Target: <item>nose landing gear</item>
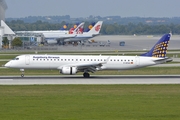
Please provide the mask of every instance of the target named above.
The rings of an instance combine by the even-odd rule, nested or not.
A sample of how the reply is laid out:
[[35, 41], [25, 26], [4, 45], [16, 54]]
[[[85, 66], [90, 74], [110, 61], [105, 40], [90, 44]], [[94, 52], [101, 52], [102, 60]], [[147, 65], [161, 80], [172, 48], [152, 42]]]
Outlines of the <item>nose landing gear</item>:
[[24, 77], [24, 69], [20, 69], [21, 75], [21, 77]]

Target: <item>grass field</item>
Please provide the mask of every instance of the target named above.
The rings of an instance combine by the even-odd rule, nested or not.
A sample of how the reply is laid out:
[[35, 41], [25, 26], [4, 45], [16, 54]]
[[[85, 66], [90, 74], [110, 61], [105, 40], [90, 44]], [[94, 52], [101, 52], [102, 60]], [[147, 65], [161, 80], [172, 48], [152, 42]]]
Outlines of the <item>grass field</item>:
[[180, 120], [180, 85], [51, 85], [45, 86], [37, 85], [35, 86], [0, 86], [0, 107], [0, 119], [5, 120]]

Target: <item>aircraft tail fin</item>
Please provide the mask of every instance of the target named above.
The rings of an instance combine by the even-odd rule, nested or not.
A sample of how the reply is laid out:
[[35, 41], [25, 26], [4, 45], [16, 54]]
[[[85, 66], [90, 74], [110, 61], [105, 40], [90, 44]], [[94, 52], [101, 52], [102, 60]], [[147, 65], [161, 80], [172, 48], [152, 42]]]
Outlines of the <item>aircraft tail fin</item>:
[[163, 35], [159, 41], [153, 46], [151, 50], [146, 53], [142, 54], [141, 55], [141, 56], [154, 57], [158, 57], [165, 58], [166, 56], [168, 46], [171, 35], [170, 34], [167, 34]]
[[100, 31], [103, 23], [103, 21], [98, 21], [92, 28], [88, 33], [95, 35], [99, 34]]
[[77, 26], [75, 26], [69, 30], [69, 34], [83, 34], [84, 22], [81, 23]]
[[8, 35], [12, 34], [10, 35], [15, 35], [15, 34], [7, 24], [2, 20], [1, 21], [1, 26], [4, 27], [4, 34], [10, 34]]
[[61, 30], [67, 30], [69, 24], [67, 23], [65, 24], [64, 24], [62, 28], [59, 29]]
[[84, 32], [88, 32], [93, 28], [96, 23], [94, 22], [93, 22], [87, 26], [89, 27], [85, 29]]

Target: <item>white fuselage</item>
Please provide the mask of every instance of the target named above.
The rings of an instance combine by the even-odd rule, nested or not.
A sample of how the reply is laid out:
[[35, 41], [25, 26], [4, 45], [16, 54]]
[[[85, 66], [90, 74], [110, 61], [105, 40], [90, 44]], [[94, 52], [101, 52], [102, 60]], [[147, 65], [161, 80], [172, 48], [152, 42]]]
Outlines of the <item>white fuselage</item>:
[[159, 64], [165, 62], [164, 60], [163, 62], [163, 58], [143, 57], [139, 56], [91, 56], [73, 55], [22, 55], [15, 58], [15, 59], [8, 62], [5, 66], [6, 67], [12, 68], [27, 69], [59, 69], [59, 70], [64, 66], [69, 66], [76, 67], [83, 66], [84, 64], [85, 68], [88, 64], [88, 68], [92, 63], [92, 67], [95, 64], [101, 64], [101, 66], [97, 69], [95, 70], [124, 70], [137, 68], [154, 65]]

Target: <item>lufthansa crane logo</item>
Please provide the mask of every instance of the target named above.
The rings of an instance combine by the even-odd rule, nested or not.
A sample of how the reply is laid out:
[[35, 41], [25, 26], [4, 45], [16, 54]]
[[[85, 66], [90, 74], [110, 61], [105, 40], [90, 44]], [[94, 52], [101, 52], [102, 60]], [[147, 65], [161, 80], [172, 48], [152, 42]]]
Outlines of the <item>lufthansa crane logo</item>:
[[96, 29], [94, 30], [99, 31], [101, 26], [99, 25], [94, 28]]

